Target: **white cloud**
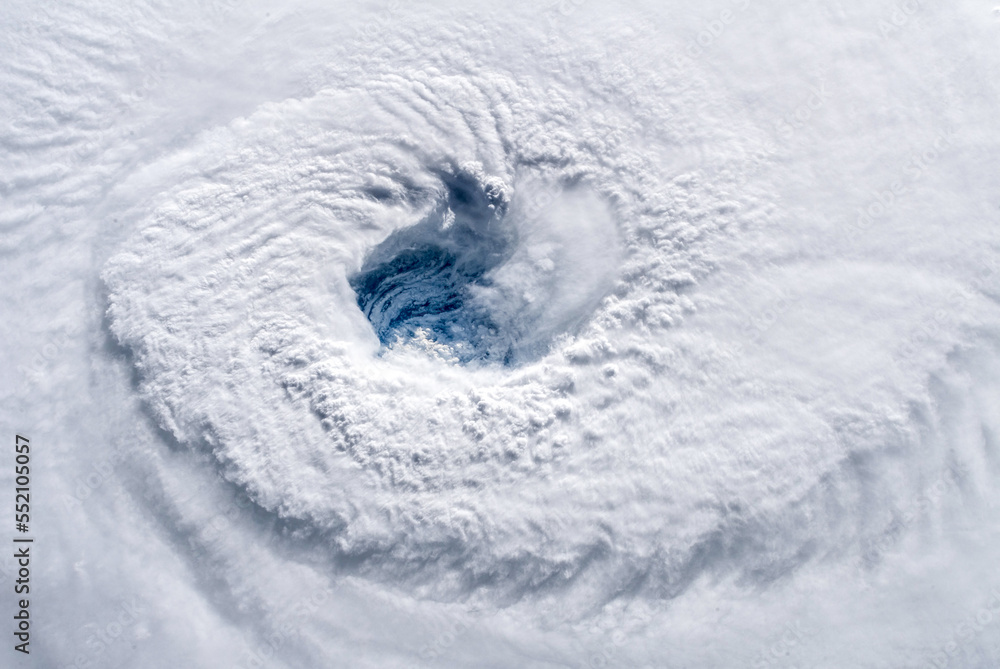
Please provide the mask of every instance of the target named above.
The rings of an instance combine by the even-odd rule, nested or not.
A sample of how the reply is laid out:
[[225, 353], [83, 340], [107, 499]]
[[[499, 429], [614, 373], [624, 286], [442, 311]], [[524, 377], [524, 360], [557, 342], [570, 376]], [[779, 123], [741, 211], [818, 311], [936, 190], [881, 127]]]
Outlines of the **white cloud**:
[[[40, 590], [34, 643], [42, 666], [567, 666], [934, 666], [983, 666], [1000, 658], [1000, 627], [976, 620], [990, 610], [996, 552], [998, 257], [993, 167], [996, 56], [991, 25], [972, 4], [924, 8], [888, 40], [879, 35], [879, 8], [788, 8], [740, 2], [689, 9], [585, 4], [500, 10], [383, 6], [362, 11], [227, 3], [118, 12], [62, 5], [46, 18], [13, 7], [3, 32], [14, 65], [2, 75], [4, 231], [4, 424], [47, 445], [35, 453]], [[393, 261], [414, 263], [404, 285], [382, 285], [402, 340], [387, 349], [358, 306], [357, 275]], [[823, 103], [789, 135], [774, 127], [822, 79]], [[724, 26], [695, 58], [684, 50], [725, 11]], [[925, 157], [942, 131], [948, 147]]]

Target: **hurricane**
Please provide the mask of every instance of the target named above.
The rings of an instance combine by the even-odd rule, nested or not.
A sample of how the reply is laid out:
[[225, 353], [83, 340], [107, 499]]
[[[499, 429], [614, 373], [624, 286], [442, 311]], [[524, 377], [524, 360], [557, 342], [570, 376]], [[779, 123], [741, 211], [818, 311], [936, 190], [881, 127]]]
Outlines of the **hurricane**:
[[[89, 2], [3, 8], [3, 186], [5, 427], [32, 437], [38, 587], [30, 667], [90, 667], [989, 667], [1000, 661], [997, 488], [1000, 471], [1000, 198], [997, 194], [998, 13], [982, 3], [809, 3], [793, 7], [753, 0], [649, 3], [273, 3], [224, 1], [120, 8]], [[6, 592], [16, 571], [1, 562]]]

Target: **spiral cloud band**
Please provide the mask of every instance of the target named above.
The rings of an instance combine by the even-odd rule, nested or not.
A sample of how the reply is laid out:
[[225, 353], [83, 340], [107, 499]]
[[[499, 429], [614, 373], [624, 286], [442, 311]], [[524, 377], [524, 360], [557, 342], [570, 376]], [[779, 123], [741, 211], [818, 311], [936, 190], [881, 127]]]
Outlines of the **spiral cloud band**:
[[[1000, 199], [996, 198], [997, 18], [974, 2], [877, 8], [854, 2], [787, 8], [771, 2], [593, 4], [573, 0], [548, 7], [271, 5], [137, 6], [132, 14], [87, 3], [54, 6], [48, 19], [13, 6], [3, 26], [14, 65], [4, 76], [3, 244], [11, 288], [3, 307], [26, 326], [6, 334], [8, 363], [23, 374], [5, 421], [54, 446], [40, 466], [53, 508], [38, 543], [50, 547], [41, 606], [67, 636], [36, 639], [44, 666], [445, 667], [985, 667], [1000, 660], [1000, 617], [994, 609], [1000, 430]], [[111, 536], [118, 551], [94, 558]]]

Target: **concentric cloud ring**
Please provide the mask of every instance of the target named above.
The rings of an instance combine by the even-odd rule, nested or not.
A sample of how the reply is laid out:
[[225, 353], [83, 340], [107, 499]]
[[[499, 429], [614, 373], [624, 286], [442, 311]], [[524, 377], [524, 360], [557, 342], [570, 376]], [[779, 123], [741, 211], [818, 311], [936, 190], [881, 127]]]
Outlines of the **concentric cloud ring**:
[[[501, 570], [521, 571], [523, 578], [550, 578], [594, 549], [594, 538], [577, 537], [564, 544], [544, 529], [552, 520], [535, 520], [519, 511], [495, 513], [497, 499], [515, 487], [551, 485], [552, 470], [580, 444], [581, 408], [565, 353], [573, 348], [575, 362], [606, 357], [600, 332], [629, 297], [617, 280], [624, 269], [627, 208], [620, 199], [637, 161], [579, 152], [579, 136], [544, 127], [531, 103], [545, 96], [504, 79], [434, 76], [419, 73], [345, 91], [324, 91], [307, 100], [288, 100], [207, 137], [188, 178], [168, 194], [138, 236], [106, 268], [113, 331], [135, 354], [147, 399], [161, 423], [185, 443], [205, 443], [263, 506], [330, 531], [339, 552], [425, 562], [429, 545], [466, 567], [465, 578], [493, 578]], [[458, 184], [497, 212], [478, 221], [503, 260], [471, 297], [505, 338], [528, 342], [534, 361], [516, 368], [464, 361], [453, 346], [418, 336], [395, 348], [381, 348], [350, 285], [382, 247], [413, 249], [464, 224], [454, 190]], [[539, 151], [523, 138], [541, 132], [549, 148]], [[483, 244], [451, 235], [454, 245]]]
[[[760, 385], [716, 337], [676, 328], [694, 309], [690, 288], [708, 275], [734, 230], [753, 228], [757, 203], [749, 188], [738, 205], [728, 195], [744, 175], [721, 169], [712, 184], [683, 173], [671, 177], [654, 157], [666, 140], [644, 147], [639, 140], [650, 124], [641, 96], [574, 114], [574, 99], [600, 99], [601, 79], [574, 93], [556, 78], [539, 83], [498, 70], [478, 74], [401, 70], [260, 108], [254, 115], [206, 134], [190, 153], [172, 159], [180, 182], [162, 195], [137, 234], [105, 267], [111, 329], [133, 353], [147, 404], [161, 425], [183, 442], [207, 449], [261, 507], [295, 522], [343, 564], [447, 598], [484, 590], [510, 597], [573, 584], [601, 600], [629, 588], [670, 595], [721, 560], [776, 575], [805, 559], [817, 535], [838, 522], [806, 527], [799, 520], [822, 506], [820, 482], [843, 463], [843, 428], [793, 386], [774, 380], [769, 392], [787, 399], [788, 416], [778, 416], [760, 402]], [[785, 509], [780, 543], [771, 542], [769, 509]], [[698, 95], [677, 91], [699, 115]], [[774, 486], [760, 485], [760, 471], [774, 472]]]

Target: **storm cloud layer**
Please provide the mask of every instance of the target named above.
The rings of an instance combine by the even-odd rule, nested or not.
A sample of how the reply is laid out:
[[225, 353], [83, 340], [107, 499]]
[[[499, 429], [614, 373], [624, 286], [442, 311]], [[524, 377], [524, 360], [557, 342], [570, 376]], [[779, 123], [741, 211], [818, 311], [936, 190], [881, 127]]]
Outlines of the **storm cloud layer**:
[[745, 0], [706, 5], [567, 2], [518, 8], [294, 5], [138, 6], [126, 14], [98, 5], [10, 6], [1, 32], [12, 64], [3, 75], [3, 220], [5, 368], [11, 372], [3, 424], [52, 446], [42, 461], [38, 542], [45, 552], [35, 666], [354, 667], [987, 667], [1000, 660], [997, 481], [1000, 470], [1000, 198], [997, 194], [998, 14], [980, 3], [782, 6]]

